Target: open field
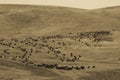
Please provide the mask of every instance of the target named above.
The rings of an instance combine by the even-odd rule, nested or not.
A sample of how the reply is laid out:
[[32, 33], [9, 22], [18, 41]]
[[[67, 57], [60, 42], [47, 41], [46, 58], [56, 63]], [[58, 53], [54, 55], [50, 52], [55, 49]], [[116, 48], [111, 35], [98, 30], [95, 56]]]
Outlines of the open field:
[[[120, 19], [119, 12], [120, 14], [119, 7], [114, 7], [101, 9], [91, 10], [78, 9], [61, 7], [47, 6], [41, 6], [19, 5], [0, 5], [0, 80], [119, 80], [120, 68], [120, 30]], [[114, 11], [114, 13], [111, 12]]]

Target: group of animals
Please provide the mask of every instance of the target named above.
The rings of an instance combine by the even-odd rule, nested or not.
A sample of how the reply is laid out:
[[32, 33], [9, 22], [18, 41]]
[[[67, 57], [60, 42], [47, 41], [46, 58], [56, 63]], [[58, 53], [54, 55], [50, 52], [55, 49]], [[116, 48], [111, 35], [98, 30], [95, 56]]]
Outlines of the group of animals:
[[[90, 42], [94, 42], [98, 43], [98, 42], [106, 40], [105, 38], [100, 38], [104, 36], [105, 37], [111, 35], [111, 32], [109, 31], [97, 31], [95, 32], [85, 32], [75, 33], [61, 34], [49, 36], [43, 37], [32, 37], [18, 38], [2, 39], [0, 39], [0, 58], [3, 59], [11, 60], [20, 62], [24, 63], [28, 63], [31, 62], [32, 65], [33, 63], [35, 67], [36, 66], [41, 67], [41, 66], [47, 68], [53, 68], [65, 70], [70, 70], [75, 69], [79, 70], [80, 69], [84, 70], [85, 68], [85, 66], [74, 67], [74, 66], [69, 67], [67, 66], [58, 66], [58, 64], [52, 65], [52, 64], [50, 65], [46, 63], [47, 64], [41, 64], [35, 65], [35, 64], [36, 63], [32, 62], [30, 60], [34, 54], [47, 54], [52, 55], [59, 59], [62, 62], [68, 62], [73, 63], [81, 60], [82, 55], [77, 55], [74, 53], [73, 52], [65, 53], [64, 52], [63, 48], [67, 47], [72, 46], [73, 43], [72, 43], [68, 41], [64, 41], [67, 39], [75, 41], [80, 42], [83, 44], [85, 44], [85, 46], [90, 47], [89, 43], [85, 42], [84, 43], [84, 39], [88, 39], [92, 41]], [[95, 66], [91, 66], [94, 68], [95, 68]], [[90, 66], [86, 67], [89, 68], [90, 68]]]

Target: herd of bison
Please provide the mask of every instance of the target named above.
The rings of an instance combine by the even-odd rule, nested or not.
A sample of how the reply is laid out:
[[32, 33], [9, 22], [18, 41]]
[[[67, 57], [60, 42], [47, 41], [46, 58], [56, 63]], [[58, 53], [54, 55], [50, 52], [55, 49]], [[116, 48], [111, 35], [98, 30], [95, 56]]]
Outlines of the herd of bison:
[[73, 33], [61, 34], [49, 36], [41, 37], [29, 37], [15, 38], [11, 38], [7, 39], [3, 38], [0, 39], [0, 59], [9, 60], [16, 62], [20, 62], [27, 65], [32, 65], [36, 67], [40, 67], [50, 69], [68, 70], [74, 70], [72, 69], [79, 70], [83, 70], [92, 68], [96, 68], [96, 66], [94, 65], [89, 66], [79, 65], [73, 66], [67, 65], [63, 65], [56, 63], [57, 64], [43, 63], [36, 63], [31, 61], [30, 59], [32, 55], [37, 54], [43, 54], [45, 53], [49, 55], [54, 55], [62, 64], [62, 62], [66, 62], [73, 63], [79, 61], [82, 56], [83, 55], [76, 55], [72, 52], [68, 53], [69, 55], [68, 57], [62, 50], [62, 48], [73, 45], [72, 44], [72, 43], [68, 41], [64, 41], [67, 39], [76, 42], [80, 42], [78, 43], [84, 44], [85, 47], [90, 47], [91, 45], [86, 41], [83, 40], [86, 39], [92, 42], [92, 43], [96, 43], [94, 46], [95, 47], [98, 45], [99, 47], [102, 46], [98, 44], [98, 43], [104, 41], [112, 41], [112, 38], [108, 37], [108, 36], [112, 35], [111, 31], [96, 31], [92, 32], [87, 32]]

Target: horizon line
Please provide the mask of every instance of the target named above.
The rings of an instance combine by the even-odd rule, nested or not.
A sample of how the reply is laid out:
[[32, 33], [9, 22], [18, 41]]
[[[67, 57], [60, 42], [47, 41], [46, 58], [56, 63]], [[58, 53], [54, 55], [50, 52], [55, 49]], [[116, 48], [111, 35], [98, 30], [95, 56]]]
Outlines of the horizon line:
[[115, 5], [117, 6], [113, 5], [115, 6], [109, 6], [97, 8], [93, 8], [89, 9], [85, 8], [74, 7], [68, 6], [56, 5], [47, 5], [35, 4], [28, 4], [24, 3], [26, 4], [23, 4], [19, 3], [21, 4], [12, 3], [8, 4], [4, 3], [1, 4], [0, 2], [0, 5], [8, 5], [12, 6], [13, 5], [18, 6], [16, 5], [21, 6], [43, 6], [48, 7], [46, 6], [51, 7], [55, 7], [68, 8], [78, 9], [87, 10], [91, 10], [100, 9], [109, 8], [116, 7], [120, 7], [120, 5]]

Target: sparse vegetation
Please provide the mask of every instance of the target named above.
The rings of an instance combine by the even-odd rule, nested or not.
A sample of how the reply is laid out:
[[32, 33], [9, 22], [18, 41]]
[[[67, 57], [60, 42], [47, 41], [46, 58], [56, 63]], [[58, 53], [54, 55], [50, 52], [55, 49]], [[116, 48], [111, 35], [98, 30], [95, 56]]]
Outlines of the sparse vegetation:
[[[89, 11], [85, 10], [74, 9], [59, 7], [36, 6], [8, 5], [0, 5], [0, 62], [0, 79], [5, 80], [12, 80], [16, 79], [29, 80], [48, 80], [46, 79], [53, 80], [103, 80], [101, 79], [110, 80], [119, 80], [119, 76], [120, 54], [120, 49], [119, 51], [120, 43], [120, 31], [118, 26], [120, 25], [119, 18], [114, 17], [110, 15], [106, 17], [101, 10], [93, 10]], [[109, 11], [107, 9], [107, 14]], [[118, 71], [113, 71], [116, 70]]]

